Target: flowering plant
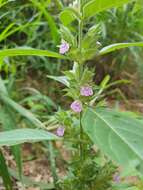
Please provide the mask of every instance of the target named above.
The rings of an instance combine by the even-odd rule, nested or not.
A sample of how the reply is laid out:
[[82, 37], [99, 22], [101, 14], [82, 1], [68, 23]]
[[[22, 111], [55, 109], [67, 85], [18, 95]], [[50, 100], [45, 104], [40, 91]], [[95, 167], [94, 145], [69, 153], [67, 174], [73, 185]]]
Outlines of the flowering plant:
[[[114, 44], [101, 49], [100, 50], [101, 44], [97, 41], [100, 34], [100, 25], [93, 25], [85, 34], [83, 31], [87, 18], [94, 16], [95, 12], [99, 12], [105, 9], [106, 7], [111, 8], [115, 6], [119, 6], [127, 2], [123, 0], [119, 3], [111, 1], [107, 3], [93, 0], [89, 2], [83, 0], [79, 0], [79, 2], [73, 3], [73, 5], [68, 8], [64, 9], [60, 16], [62, 23], [60, 31], [62, 40], [59, 50], [60, 54], [64, 55], [73, 62], [73, 66], [72, 70], [64, 72], [65, 76], [55, 77], [50, 77], [66, 85], [65, 91], [67, 96], [72, 99], [70, 107], [71, 113], [68, 118], [69, 123], [64, 123], [64, 128], [59, 127], [57, 130], [57, 136], [64, 137], [65, 141], [69, 141], [69, 139], [75, 139], [74, 135], [78, 139], [71, 146], [76, 148], [72, 153], [71, 160], [74, 160], [71, 168], [69, 165], [69, 176], [58, 182], [58, 188], [65, 189], [80, 189], [84, 190], [97, 188], [99, 190], [115, 188], [112, 182], [114, 181], [118, 183], [120, 180], [114, 180], [114, 176], [119, 179], [119, 175], [114, 175], [117, 173], [117, 168], [106, 158], [103, 165], [101, 164], [97, 164], [97, 159], [102, 157], [97, 155], [100, 152], [93, 150], [93, 144], [96, 144], [99, 149], [105, 153], [110, 159], [116, 161], [114, 162], [124, 166], [124, 168], [128, 167], [134, 160], [138, 160], [138, 169], [141, 168], [141, 160], [140, 143], [143, 143], [142, 139], [137, 135], [135, 138], [134, 130], [142, 132], [143, 128], [141, 126], [143, 125], [140, 119], [125, 112], [121, 112], [117, 110], [107, 108], [105, 99], [107, 91], [114, 83], [110, 83], [110, 77], [108, 74], [99, 85], [94, 84], [92, 79], [94, 74], [93, 70], [88, 68], [86, 61], [98, 56], [111, 52], [115, 50], [134, 45], [136, 46], [141, 45], [142, 47], [142, 43], [126, 43]], [[78, 23], [78, 35], [72, 32], [72, 22]], [[102, 182], [98, 184], [99, 177]], [[116, 81], [115, 84], [122, 82], [122, 81]], [[136, 164], [133, 168], [137, 168]], [[70, 19], [66, 19], [67, 16]]]
[[[59, 46], [59, 53], [46, 50], [41, 50], [30, 48], [25, 48], [6, 49], [0, 50], [0, 55], [1, 61], [8, 56], [44, 56], [61, 59], [71, 63], [71, 70], [63, 72], [65, 76], [47, 76], [50, 78], [60, 82], [65, 86], [64, 92], [66, 97], [70, 98], [69, 108], [68, 111], [59, 110], [52, 119], [52, 129], [56, 129], [56, 135], [46, 131], [51, 127], [47, 127], [31, 113], [11, 99], [7, 90], [2, 80], [0, 80], [0, 100], [5, 107], [8, 117], [13, 119], [12, 109], [17, 112], [35, 126], [42, 129], [13, 129], [10, 131], [0, 132], [0, 146], [11, 146], [19, 168], [19, 173], [21, 172], [20, 151], [18, 144], [26, 142], [31, 142], [48, 141], [48, 148], [54, 184], [52, 185], [51, 189], [62, 190], [96, 190], [108, 190], [113, 189], [118, 190], [122, 189], [127, 190], [126, 186], [120, 183], [117, 165], [123, 166], [124, 170], [128, 172], [128, 168], [138, 176], [143, 172], [143, 152], [142, 148], [143, 140], [142, 136], [143, 132], [143, 122], [142, 117], [134, 113], [128, 112], [122, 112], [116, 109], [109, 109], [106, 104], [105, 98], [108, 91], [112, 86], [125, 81], [123, 80], [110, 83], [110, 77], [108, 74], [98, 85], [93, 82], [94, 71], [88, 66], [87, 61], [92, 59], [96, 56], [101, 56], [116, 50], [132, 46], [143, 46], [143, 42], [129, 43], [119, 43], [110, 45], [102, 48], [98, 38], [100, 34], [100, 25], [92, 25], [87, 31], [83, 28], [88, 25], [89, 20], [98, 13], [104, 10], [124, 5], [126, 3], [130, 2], [130, 0], [80, 0], [74, 2], [68, 7], [63, 7], [59, 17], [62, 23], [60, 28], [61, 42]], [[54, 151], [54, 140], [64, 141], [62, 145], [68, 147], [67, 151], [70, 155], [68, 159], [64, 159], [66, 177], [59, 178], [57, 173], [56, 162], [56, 151]], [[0, 154], [0, 159], [3, 163], [4, 172], [3, 179], [8, 190], [11, 186], [10, 177], [6, 182], [5, 179], [9, 172], [6, 168], [3, 156], [4, 155]], [[11, 124], [13, 128], [15, 127], [15, 122]], [[10, 109], [7, 109], [9, 105]], [[22, 178], [20, 174], [20, 179]]]

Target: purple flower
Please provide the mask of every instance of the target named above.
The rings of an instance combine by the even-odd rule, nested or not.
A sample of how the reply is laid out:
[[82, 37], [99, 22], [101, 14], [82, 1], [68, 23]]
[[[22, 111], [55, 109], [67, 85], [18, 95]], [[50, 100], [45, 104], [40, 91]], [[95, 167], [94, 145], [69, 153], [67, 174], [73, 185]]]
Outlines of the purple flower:
[[71, 108], [74, 112], [79, 113], [82, 111], [82, 103], [79, 101], [78, 100], [74, 101], [71, 105]]
[[114, 182], [119, 183], [121, 181], [120, 176], [116, 173], [113, 177]]
[[70, 47], [70, 46], [66, 41], [62, 40], [59, 51], [61, 53], [59, 54], [64, 54], [69, 51]]
[[59, 137], [63, 137], [64, 136], [65, 128], [63, 127], [58, 127], [56, 133]]
[[93, 89], [91, 87], [87, 86], [83, 86], [82, 88], [81, 86], [80, 93], [82, 96], [92, 96], [93, 94]]

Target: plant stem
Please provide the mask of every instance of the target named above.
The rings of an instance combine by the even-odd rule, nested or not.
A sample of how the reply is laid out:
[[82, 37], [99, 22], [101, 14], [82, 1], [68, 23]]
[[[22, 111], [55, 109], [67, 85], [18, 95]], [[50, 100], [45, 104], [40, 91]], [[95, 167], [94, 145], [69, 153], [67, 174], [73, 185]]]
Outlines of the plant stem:
[[78, 42], [78, 46], [81, 54], [82, 46], [82, 34], [83, 26], [83, 22], [82, 15], [83, 17], [82, 11], [83, 13], [82, 8], [82, 0], [79, 0], [79, 10], [81, 15], [81, 19], [79, 21], [79, 34], [78, 39], [79, 37]]
[[79, 117], [80, 121], [80, 160], [83, 161], [84, 159], [84, 153], [83, 140], [83, 130], [81, 121], [82, 115], [80, 112], [80, 119]]
[[[83, 29], [83, 22], [82, 15], [83, 17], [82, 4], [82, 0], [79, 0], [79, 10], [81, 15], [81, 19], [79, 21], [79, 30], [78, 41], [78, 45], [80, 52], [81, 55], [82, 53], [82, 45]], [[84, 157], [83, 142], [83, 131], [81, 119], [82, 119], [82, 114], [81, 112], [79, 116], [80, 124], [80, 146], [79, 144], [80, 150], [80, 160], [83, 161]], [[80, 59], [79, 61], [80, 77], [79, 81], [80, 80], [81, 80], [82, 75], [83, 71], [83, 67], [82, 62]]]
[[82, 30], [83, 24], [81, 19], [79, 22], [79, 48], [81, 54], [82, 46]]

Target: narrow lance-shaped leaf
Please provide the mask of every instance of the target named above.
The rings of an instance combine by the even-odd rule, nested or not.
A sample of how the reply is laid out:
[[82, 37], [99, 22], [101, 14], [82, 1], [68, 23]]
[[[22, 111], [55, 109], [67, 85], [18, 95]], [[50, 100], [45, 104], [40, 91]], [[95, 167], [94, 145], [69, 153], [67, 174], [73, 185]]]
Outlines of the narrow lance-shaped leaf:
[[33, 88], [25, 87], [27, 88], [23, 88], [24, 92], [25, 90], [28, 91], [31, 95], [27, 97], [26, 97], [23, 99], [22, 99], [21, 103], [24, 103], [28, 101], [40, 101], [44, 102], [44, 106], [45, 104], [48, 108], [50, 106], [56, 109], [57, 109], [57, 106], [55, 102], [49, 97], [40, 93], [41, 92]]
[[143, 47], [143, 42], [135, 42], [133, 43], [118, 43], [109, 45], [103, 48], [99, 51], [99, 55], [103, 55], [120, 49], [136, 46], [137, 47]]
[[1, 151], [0, 152], [0, 175], [2, 176], [3, 182], [4, 185], [6, 190], [12, 190], [13, 188], [12, 189], [12, 184], [8, 170], [8, 167], [7, 167], [5, 159]]
[[[16, 122], [15, 115], [14, 115], [12, 110], [6, 105], [3, 105], [2, 109], [0, 111], [0, 121], [2, 125], [2, 128], [5, 130], [11, 130], [17, 128], [17, 124]], [[15, 159], [19, 174], [20, 179], [22, 175], [22, 162], [21, 153], [21, 149], [20, 145], [16, 145], [11, 147], [12, 153], [14, 155], [14, 159]], [[8, 96], [8, 92], [5, 85], [3, 80], [0, 77], [0, 85], [1, 93], [3, 93], [7, 96]]]
[[27, 23], [23, 25], [17, 25], [14, 23], [9, 24], [1, 33], [0, 36], [0, 42], [4, 40], [10, 36], [11, 35], [17, 32], [18, 31], [22, 30], [35, 24], [37, 22], [33, 23], [27, 22], [29, 23]]
[[[0, 110], [0, 121], [2, 125], [2, 128], [5, 130], [11, 130], [16, 128], [17, 126], [15, 118], [11, 109], [6, 106], [5, 107], [4, 105], [2, 110]], [[20, 145], [15, 145], [17, 146], [12, 146], [11, 148], [13, 156], [14, 154], [14, 159], [15, 159], [19, 174], [20, 179], [22, 175], [22, 162], [21, 153], [21, 149]]]
[[136, 160], [138, 163], [138, 168], [142, 173], [143, 165], [143, 151], [142, 147], [143, 143], [143, 124], [142, 120], [136, 118], [133, 114], [118, 112], [114, 110], [109, 110], [101, 108], [99, 108], [95, 110], [91, 109], [87, 109], [83, 116], [82, 121], [84, 131], [86, 132], [92, 141], [94, 143], [99, 146], [100, 149], [112, 159], [118, 163], [126, 167], [127, 165]]
[[67, 77], [65, 76], [57, 76], [47, 75], [48, 78], [52, 79], [61, 83], [68, 87], [69, 87], [69, 83]]
[[47, 141], [56, 140], [59, 138], [57, 136], [44, 130], [32, 129], [24, 128], [26, 129], [18, 129], [2, 132], [0, 132], [0, 146], [11, 146], [24, 143], [27, 142], [31, 143], [36, 142], [44, 141], [49, 140]]
[[43, 56], [56, 58], [67, 59], [67, 57], [59, 54], [59, 53], [54, 52], [46, 50], [42, 50], [29, 48], [16, 48], [14, 49], [6, 49], [0, 50], [0, 57], [15, 56]]
[[132, 0], [91, 0], [93, 1], [89, 1], [88, 4], [87, 2], [83, 8], [83, 14], [85, 18], [87, 18], [93, 16], [98, 13], [105, 10], [112, 8], [121, 6], [125, 4], [126, 3], [130, 2]]
[[4, 94], [2, 93], [0, 93], [0, 100], [13, 109], [20, 114], [20, 115], [24, 117], [34, 125], [39, 128], [44, 128], [44, 126], [42, 122], [38, 119], [29, 111], [23, 107], [19, 104], [14, 101], [10, 98]]
[[45, 16], [45, 18], [47, 21], [50, 28], [50, 32], [53, 39], [56, 44], [59, 42], [59, 38], [58, 29], [56, 25], [56, 23], [53, 18], [51, 14], [50, 14], [46, 8], [47, 6], [47, 1], [46, 3], [43, 1], [40, 2], [40, 1], [31, 0], [33, 4], [34, 5], [38, 8], [41, 13]]

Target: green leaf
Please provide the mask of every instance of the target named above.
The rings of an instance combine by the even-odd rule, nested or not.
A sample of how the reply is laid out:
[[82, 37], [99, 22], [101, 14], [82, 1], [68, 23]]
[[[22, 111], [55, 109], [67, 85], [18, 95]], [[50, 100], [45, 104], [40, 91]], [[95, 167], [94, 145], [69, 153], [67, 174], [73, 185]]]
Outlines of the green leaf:
[[46, 3], [43, 1], [40, 2], [40, 1], [31, 0], [33, 4], [34, 5], [39, 9], [40, 13], [44, 15], [45, 19], [46, 19], [48, 24], [50, 28], [50, 32], [53, 39], [56, 44], [59, 42], [59, 36], [58, 29], [56, 23], [53, 18], [51, 14], [50, 14], [46, 8], [47, 8], [47, 1]]
[[101, 88], [104, 89], [110, 80], [110, 75], [106, 75], [104, 79], [102, 81], [100, 85]]
[[143, 143], [143, 124], [142, 120], [138, 119], [134, 116], [131, 114], [124, 112], [119, 112], [114, 110], [110, 110], [102, 108], [99, 108], [95, 110], [88, 108], [90, 109], [87, 109], [83, 116], [82, 121], [83, 126], [84, 130], [88, 135], [93, 142], [94, 143], [99, 146], [99, 148], [113, 160], [122, 165], [126, 167], [131, 162], [136, 160], [141, 165], [138, 165], [138, 169], [141, 171], [142, 170], [143, 162], [143, 151], [142, 147]]
[[8, 170], [5, 159], [1, 151], [0, 152], [0, 174], [2, 177], [4, 185], [6, 189], [7, 190], [12, 190], [13, 188], [12, 189], [12, 184]]
[[10, 2], [6, 0], [7, 1], [3, 0], [0, 0], [0, 8], [8, 3]]
[[66, 76], [57, 76], [47, 75], [48, 78], [52, 79], [61, 83], [68, 87], [69, 87], [69, 83]]
[[16, 165], [18, 169], [18, 173], [21, 180], [22, 180], [22, 171], [23, 173], [22, 165], [22, 161], [21, 146], [20, 145], [16, 145], [11, 147], [12, 153], [14, 156], [14, 160], [15, 158]]
[[44, 127], [43, 123], [39, 120], [29, 111], [23, 107], [19, 104], [14, 101], [10, 98], [4, 94], [2, 93], [0, 93], [0, 99], [3, 103], [7, 105], [19, 113], [20, 115], [24, 117], [34, 125], [39, 128], [44, 128]]
[[0, 76], [0, 92], [1, 92], [8, 96], [8, 92], [3, 80], [2, 80]]
[[90, 28], [86, 34], [82, 42], [82, 47], [85, 49], [93, 48], [97, 49], [97, 42], [99, 35], [100, 31], [99, 33], [100, 29], [100, 25], [98, 24], [99, 25], [95, 25]]
[[79, 16], [78, 12], [75, 12], [77, 11], [72, 8], [67, 8], [63, 10], [60, 15], [60, 19], [62, 23], [66, 26], [68, 25], [76, 19], [80, 19], [80, 14]]
[[11, 23], [6, 27], [5, 28], [1, 33], [0, 36], [0, 42], [6, 39], [11, 35], [17, 32], [18, 31], [20, 31], [24, 29], [33, 25], [35, 23], [32, 23], [28, 22], [28, 23], [20, 25], [18, 25], [15, 23]]
[[[3, 106], [3, 108], [4, 109], [0, 110], [0, 121], [2, 124], [2, 128], [5, 130], [11, 130], [16, 128], [17, 126], [17, 124], [14, 116], [12, 110], [7, 107], [8, 106]], [[21, 178], [22, 174], [22, 165], [21, 150], [20, 145], [15, 145], [17, 146], [13, 146], [11, 147], [12, 153], [14, 156], [14, 158], [16, 162], [16, 164], [18, 168], [19, 175]]]
[[42, 50], [30, 48], [25, 47], [27, 48], [20, 48], [10, 49], [6, 49], [0, 50], [0, 57], [15, 56], [43, 56], [57, 58], [66, 59], [66, 57], [62, 55], [61, 55], [58, 53], [46, 50]]
[[75, 38], [71, 32], [68, 28], [62, 25], [61, 24], [60, 30], [61, 36], [63, 40], [67, 41], [70, 45], [71, 46], [76, 47], [77, 43], [76, 44], [76, 39]]
[[26, 142], [30, 143], [43, 141], [50, 140], [57, 140], [58, 138], [57, 136], [53, 134], [43, 130], [34, 129], [30, 129], [27, 128], [23, 129], [18, 129], [2, 132], [0, 132], [0, 146], [11, 146], [24, 143]]
[[85, 6], [83, 8], [83, 14], [85, 18], [87, 18], [93, 16], [98, 13], [105, 10], [116, 7], [124, 5], [124, 4], [129, 2], [132, 0], [93, 0], [85, 4]]
[[142, 9], [143, 3], [143, 1], [141, 0], [136, 0], [136, 3], [134, 7], [134, 11], [138, 11], [138, 10]]
[[107, 46], [103, 48], [99, 51], [99, 55], [103, 55], [114, 51], [117, 50], [125, 48], [134, 46], [138, 47], [142, 47], [143, 46], [143, 42], [136, 42], [134, 43], [118, 43]]
[[[131, 186], [131, 184], [123, 183], [119, 184], [116, 184], [114, 189], [117, 190], [142, 190], [140, 189], [139, 189], [135, 186]], [[129, 187], [130, 186], [132, 187]]]
[[[8, 106], [4, 105], [3, 105], [2, 109], [0, 111], [0, 121], [2, 124], [3, 129], [6, 130], [11, 130], [17, 128], [17, 122], [16, 124], [15, 114], [14, 116], [13, 112]], [[19, 174], [20, 179], [22, 175], [22, 164], [21, 151], [21, 147], [18, 145], [11, 147], [12, 153], [14, 155], [14, 159], [15, 159]], [[8, 92], [4, 83], [2, 79], [0, 77], [0, 85], [1, 93], [3, 93], [7, 96], [8, 96]]]
[[27, 88], [23, 88], [24, 92], [25, 90], [29, 92], [28, 93], [32, 94], [22, 100], [21, 103], [24, 103], [30, 101], [40, 101], [45, 105], [48, 107], [49, 107], [49, 106], [54, 108], [57, 109], [57, 106], [53, 100], [49, 97], [45, 95], [44, 95], [39, 91], [33, 88], [25, 87]]

